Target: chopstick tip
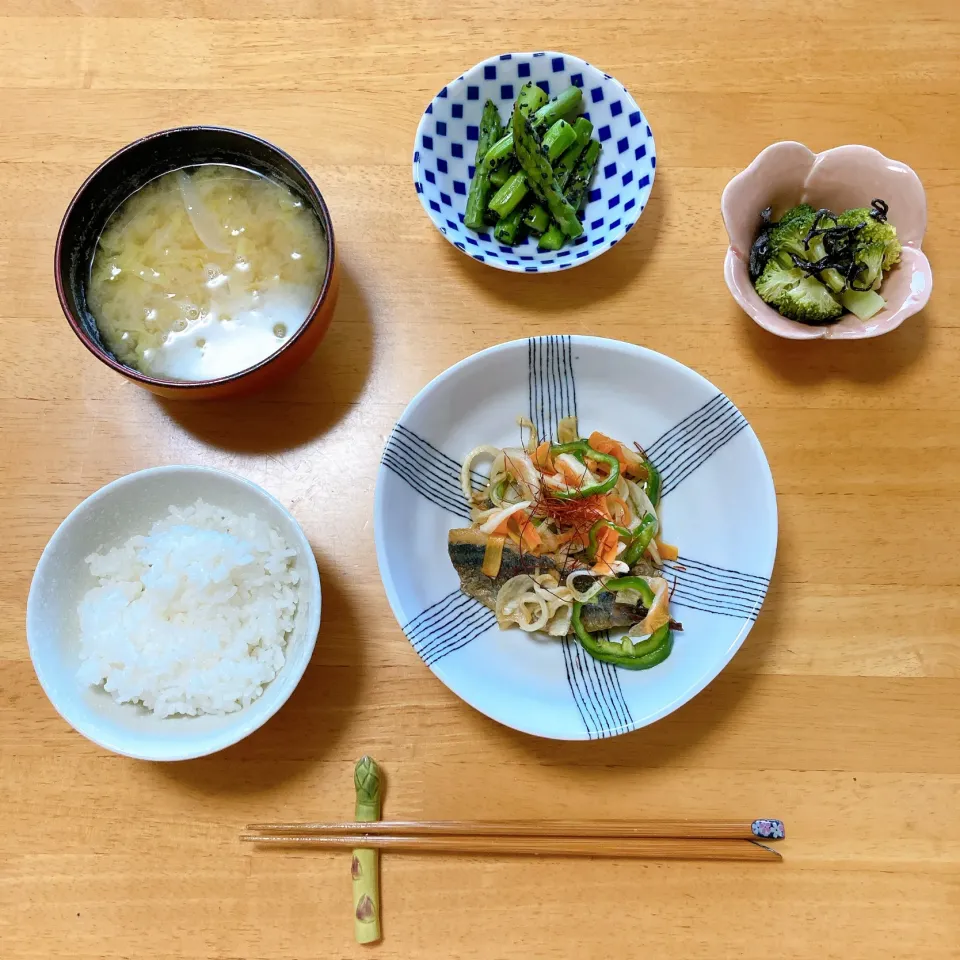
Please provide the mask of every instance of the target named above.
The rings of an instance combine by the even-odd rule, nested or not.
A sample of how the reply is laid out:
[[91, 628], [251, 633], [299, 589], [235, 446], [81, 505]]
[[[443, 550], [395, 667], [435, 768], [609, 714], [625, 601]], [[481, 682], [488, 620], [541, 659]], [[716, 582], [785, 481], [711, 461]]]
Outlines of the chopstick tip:
[[749, 840], [749, 842], [762, 849], [771, 855], [771, 858], [779, 861], [783, 861], [783, 856], [780, 852], [764, 843], [762, 843], [756, 840]]

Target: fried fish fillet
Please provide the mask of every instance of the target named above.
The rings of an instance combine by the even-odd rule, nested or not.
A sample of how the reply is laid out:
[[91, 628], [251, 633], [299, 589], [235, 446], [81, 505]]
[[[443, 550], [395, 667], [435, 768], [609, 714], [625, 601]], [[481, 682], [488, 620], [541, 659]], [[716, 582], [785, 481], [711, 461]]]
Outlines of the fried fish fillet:
[[[462, 592], [478, 600], [491, 610], [495, 609], [497, 595], [501, 587], [511, 578], [520, 574], [555, 572], [561, 584], [571, 572], [584, 566], [575, 560], [569, 560], [560, 569], [553, 558], [521, 554], [510, 545], [504, 546], [499, 574], [493, 579], [483, 573], [482, 568], [488, 536], [473, 528], [451, 529], [448, 538], [448, 550], [451, 561], [460, 576]], [[634, 605], [618, 603], [613, 593], [603, 591], [592, 601], [584, 604], [580, 618], [588, 631], [594, 632], [615, 628], [628, 627], [644, 619], [648, 610], [640, 603]]]

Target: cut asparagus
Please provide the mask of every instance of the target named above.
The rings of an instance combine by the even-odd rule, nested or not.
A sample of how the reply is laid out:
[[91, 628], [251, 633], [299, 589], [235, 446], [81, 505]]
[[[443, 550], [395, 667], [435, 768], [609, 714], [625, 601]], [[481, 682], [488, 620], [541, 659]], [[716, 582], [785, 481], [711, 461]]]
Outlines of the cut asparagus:
[[554, 251], [558, 250], [564, 245], [566, 238], [564, 234], [556, 224], [550, 224], [549, 228], [540, 238], [538, 248], [543, 251]]
[[592, 134], [594, 126], [590, 120], [585, 117], [578, 117], [574, 123], [573, 126], [578, 138], [578, 143], [585, 146]]
[[569, 179], [578, 161], [590, 139], [593, 129], [593, 124], [584, 117], [579, 117], [574, 124], [573, 128], [577, 136], [576, 143], [567, 150], [563, 154], [554, 166], [554, 171], [561, 189], [565, 189]]
[[502, 218], [510, 214], [529, 192], [529, 188], [526, 177], [523, 172], [516, 172], [499, 189], [490, 202], [489, 206], [492, 211]]
[[513, 139], [512, 132], [507, 132], [493, 145], [484, 157], [483, 164], [489, 171], [504, 161], [514, 157]]
[[577, 134], [573, 126], [562, 118], [549, 128], [543, 138], [543, 146], [547, 153], [548, 160], [553, 164], [569, 148], [577, 142]]
[[[351, 868], [353, 893], [355, 938], [360, 943], [371, 943], [380, 940], [379, 856], [375, 848], [354, 849]], [[355, 782], [356, 796], [355, 819], [359, 822], [380, 821], [382, 795], [380, 770], [375, 760], [367, 755], [357, 762], [355, 769]]]
[[478, 168], [471, 183], [464, 215], [464, 222], [467, 227], [476, 231], [481, 231], [485, 229], [484, 213], [486, 209], [486, 201], [492, 188], [488, 173], [482, 171]]
[[469, 229], [480, 230], [484, 228], [483, 216], [491, 188], [489, 166], [483, 162], [487, 154], [502, 135], [502, 126], [498, 110], [494, 102], [488, 99], [485, 103], [481, 119], [475, 162], [475, 171], [469, 190], [464, 217], [464, 223]]
[[[547, 94], [538, 86], [530, 81], [522, 86], [514, 105], [514, 110], [520, 109], [526, 117], [535, 113], [545, 105], [549, 107]], [[516, 130], [512, 131], [516, 138]]]
[[[535, 109], [535, 121], [537, 128], [545, 130], [564, 117], [572, 110], [579, 106], [581, 96], [579, 88], [572, 87], [558, 98]], [[497, 143], [493, 145], [485, 158], [487, 165], [492, 168], [514, 154], [514, 144], [512, 131], [508, 129]], [[541, 95], [535, 99], [541, 103], [546, 96], [539, 87], [534, 87]]]
[[574, 238], [583, 234], [583, 227], [576, 214], [576, 208], [567, 202], [556, 180], [548, 159], [541, 151], [541, 145], [534, 132], [530, 118], [533, 96], [531, 91], [540, 89], [529, 83], [522, 88], [515, 105], [512, 121], [515, 150], [530, 187], [541, 201], [545, 201], [550, 214], [567, 236]]
[[534, 204], [529, 210], [523, 218], [523, 223], [531, 232], [537, 236], [541, 236], [549, 228], [550, 222], [548, 212], [539, 204]]
[[541, 249], [554, 250], [561, 248], [567, 237], [576, 238], [584, 232], [577, 212], [585, 199], [600, 153], [600, 144], [590, 141], [594, 125], [584, 117], [576, 116], [582, 102], [582, 89], [572, 86], [550, 101], [541, 88], [530, 82], [522, 86], [505, 129], [502, 125], [494, 103], [488, 100], [484, 106], [476, 157], [476, 169], [468, 195], [464, 221], [471, 229], [483, 231], [492, 226], [497, 241], [512, 246], [529, 231], [541, 239]]
[[538, 134], [542, 134], [558, 120], [566, 117], [580, 107], [582, 99], [582, 90], [575, 86], [570, 86], [557, 97], [537, 110], [534, 121]]
[[488, 99], [485, 103], [481, 117], [477, 148], [475, 156], [475, 164], [479, 166], [486, 154], [495, 143], [503, 137], [504, 132], [498, 108], [492, 100]]
[[572, 176], [568, 182], [566, 192], [569, 203], [575, 210], [579, 208], [586, 194], [588, 186], [598, 162], [601, 147], [598, 141], [590, 141], [583, 153]]
[[494, 238], [500, 243], [507, 246], [514, 246], [518, 241], [526, 209], [521, 205], [516, 207], [512, 212], [498, 222], [494, 230]]

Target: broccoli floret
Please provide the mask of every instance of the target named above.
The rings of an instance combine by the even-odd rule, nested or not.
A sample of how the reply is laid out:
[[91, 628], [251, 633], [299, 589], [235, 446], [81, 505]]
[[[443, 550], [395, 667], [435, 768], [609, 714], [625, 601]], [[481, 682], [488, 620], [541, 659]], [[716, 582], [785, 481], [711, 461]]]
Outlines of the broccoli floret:
[[805, 276], [800, 282], [784, 291], [777, 306], [782, 315], [808, 325], [820, 325], [834, 321], [842, 315], [843, 308], [826, 287], [813, 277]]
[[842, 307], [824, 285], [814, 278], [807, 275], [798, 267], [786, 267], [776, 260], [770, 260], [754, 288], [762, 299], [779, 310], [783, 316], [809, 324], [824, 324], [836, 319], [843, 313]]
[[792, 208], [785, 213], [780, 217], [779, 222], [781, 225], [795, 219], [804, 218], [811, 219], [815, 213], [814, 209], [810, 204], [803, 203]]
[[755, 284], [755, 288], [759, 296], [768, 304], [777, 307], [787, 291], [801, 281], [804, 277], [803, 271], [795, 267], [785, 267], [776, 260], [769, 260], [762, 274]]
[[771, 255], [779, 260], [786, 267], [792, 267], [793, 263], [790, 253], [795, 254], [805, 260], [811, 260], [816, 258], [806, 246], [805, 241], [813, 221], [813, 213], [803, 216], [798, 216], [786, 222], [781, 222], [770, 231], [770, 247]]
[[886, 250], [885, 243], [873, 243], [859, 246], [855, 255], [855, 262], [861, 267], [853, 280], [853, 287], [858, 290], [863, 291], [867, 289], [878, 289], [882, 281], [882, 273]]
[[856, 226], [862, 223], [868, 223], [874, 219], [871, 215], [874, 211], [869, 207], [865, 208], [852, 208], [845, 211], [838, 216], [838, 224], [844, 226]]
[[890, 270], [893, 266], [899, 262], [901, 258], [902, 246], [898, 238], [894, 237], [892, 241], [887, 244], [884, 256], [883, 267], [884, 272]]
[[881, 233], [874, 233], [873, 236], [883, 236], [885, 247], [882, 269], [887, 271], [900, 261], [901, 257], [902, 246], [897, 236], [895, 227], [888, 223], [875, 225], [874, 232], [878, 226], [886, 229]]
[[882, 221], [871, 215], [874, 211], [870, 208], [855, 208], [846, 211], [837, 219], [840, 224], [846, 226], [864, 225], [857, 236], [858, 243], [865, 246], [882, 243], [885, 247], [882, 268], [885, 272], [899, 261], [902, 247], [898, 238], [896, 228], [888, 221]]

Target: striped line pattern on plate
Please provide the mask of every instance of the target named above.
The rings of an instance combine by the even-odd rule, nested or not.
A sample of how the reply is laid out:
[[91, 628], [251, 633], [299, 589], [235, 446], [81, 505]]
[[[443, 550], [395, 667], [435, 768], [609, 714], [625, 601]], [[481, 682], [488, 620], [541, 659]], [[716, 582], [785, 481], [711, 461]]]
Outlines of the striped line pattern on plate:
[[449, 654], [466, 646], [496, 625], [496, 615], [478, 601], [456, 589], [407, 623], [402, 629], [418, 654], [430, 668]]
[[[671, 604], [677, 607], [755, 622], [769, 585], [769, 578], [720, 567], [682, 556], [677, 561], [664, 563], [664, 575], [673, 586]], [[562, 639], [563, 656], [567, 682], [579, 714], [590, 739], [612, 736], [633, 726], [633, 718], [621, 687], [618, 667], [598, 661], [586, 654], [572, 635]], [[608, 630], [598, 635], [606, 640], [610, 635]]]
[[633, 718], [621, 688], [617, 668], [612, 665], [596, 660], [584, 651], [573, 636], [566, 636], [561, 641], [567, 682], [580, 716], [590, 739], [612, 736], [633, 726]]
[[768, 578], [727, 569], [680, 556], [677, 562], [665, 562], [663, 575], [674, 586], [671, 601], [672, 605], [714, 614], [755, 621], [766, 594], [769, 584]]
[[[464, 499], [460, 484], [461, 464], [403, 425], [398, 423], [387, 442], [381, 460], [384, 465], [404, 481], [416, 492], [437, 506], [466, 521], [470, 521], [470, 510]], [[475, 489], [484, 486], [487, 480], [475, 471], [471, 471], [471, 481]]]
[[571, 336], [547, 336], [528, 339], [528, 402], [530, 419], [534, 424], [539, 438], [556, 441], [558, 423], [563, 418], [577, 415], [577, 401], [571, 340]]
[[746, 419], [723, 393], [719, 393], [645, 448], [647, 455], [660, 471], [663, 481], [661, 496], [665, 496], [677, 487], [748, 425]]

